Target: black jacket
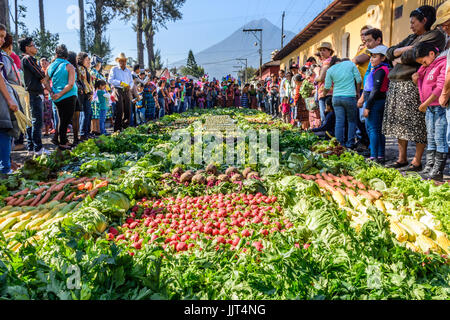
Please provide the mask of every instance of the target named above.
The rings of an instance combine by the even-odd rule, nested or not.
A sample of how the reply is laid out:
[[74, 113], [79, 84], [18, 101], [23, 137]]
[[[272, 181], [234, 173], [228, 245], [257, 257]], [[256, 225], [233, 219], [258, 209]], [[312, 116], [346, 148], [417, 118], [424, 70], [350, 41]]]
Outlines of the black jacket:
[[42, 86], [41, 80], [45, 78], [45, 74], [41, 67], [37, 63], [37, 59], [27, 55], [22, 58], [22, 66], [24, 73], [25, 86], [27, 91], [31, 94], [35, 95], [39, 95], [44, 93], [43, 84]]

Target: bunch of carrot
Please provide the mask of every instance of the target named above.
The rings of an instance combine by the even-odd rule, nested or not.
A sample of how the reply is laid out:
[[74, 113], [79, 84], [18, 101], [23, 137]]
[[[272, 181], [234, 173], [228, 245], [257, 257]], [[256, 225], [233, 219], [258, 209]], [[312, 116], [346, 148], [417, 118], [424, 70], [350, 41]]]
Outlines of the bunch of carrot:
[[[98, 192], [99, 188], [105, 187], [108, 185], [108, 181], [104, 180], [94, 187], [93, 181], [97, 178], [89, 178], [85, 177], [79, 178], [71, 177], [60, 181], [42, 182], [36, 183], [39, 187], [33, 190], [27, 188], [18, 192], [11, 196], [4, 199], [8, 206], [37, 206], [52, 201], [58, 201], [69, 202], [84, 199], [89, 194], [90, 198], [94, 198]], [[63, 190], [68, 185], [77, 190], [72, 192], [67, 192]], [[78, 191], [82, 191], [83, 192], [77, 196]]]
[[317, 173], [319, 174], [313, 175], [300, 174], [300, 176], [307, 180], [311, 180], [316, 182], [321, 188], [333, 194], [336, 191], [340, 192], [343, 196], [350, 195], [355, 196], [360, 195], [368, 200], [372, 202], [382, 197], [382, 194], [378, 191], [370, 189], [361, 182], [357, 180], [351, 176], [336, 176], [330, 173]]

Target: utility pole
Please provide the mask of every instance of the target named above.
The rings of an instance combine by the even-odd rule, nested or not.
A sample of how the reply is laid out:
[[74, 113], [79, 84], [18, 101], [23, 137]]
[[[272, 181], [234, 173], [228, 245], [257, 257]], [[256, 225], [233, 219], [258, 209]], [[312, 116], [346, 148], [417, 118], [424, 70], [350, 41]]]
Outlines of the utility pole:
[[244, 76], [246, 84], [248, 81], [248, 60], [249, 59], [245, 58], [238, 59], [240, 58], [236, 59], [237, 61], [242, 62], [240, 61], [245, 61], [245, 68], [244, 72], [245, 70]]
[[[244, 29], [243, 32], [251, 32], [259, 42], [260, 47], [259, 51], [260, 55], [260, 69], [259, 67], [260, 73], [260, 78], [262, 78], [262, 52], [263, 54], [262, 45], [262, 37], [263, 29]], [[260, 34], [259, 40], [256, 34], [258, 31]]]
[[281, 50], [284, 46], [284, 36], [285, 38], [284, 31], [284, 25], [285, 13], [283, 10], [282, 19], [282, 26], [281, 41]]

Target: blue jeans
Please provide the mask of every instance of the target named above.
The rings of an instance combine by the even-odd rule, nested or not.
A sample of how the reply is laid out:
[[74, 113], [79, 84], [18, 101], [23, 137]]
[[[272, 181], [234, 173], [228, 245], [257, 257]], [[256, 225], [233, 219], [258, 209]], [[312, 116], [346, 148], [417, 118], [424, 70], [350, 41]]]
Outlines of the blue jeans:
[[158, 99], [158, 102], [160, 107], [159, 114], [159, 118], [160, 118], [164, 117], [165, 113], [165, 100], [163, 99]]
[[52, 107], [54, 123], [54, 128], [58, 128], [59, 120], [58, 111], [57, 113], [57, 108], [54, 102], [52, 102]]
[[213, 108], [212, 107], [212, 100], [208, 100], [206, 101], [207, 109]]
[[[319, 106], [320, 118], [322, 122], [325, 120], [325, 116], [326, 102], [326, 97], [319, 99]], [[333, 105], [334, 107], [334, 102]], [[334, 100], [334, 97], [333, 98]]]
[[428, 106], [426, 113], [427, 139], [428, 140], [427, 149], [429, 151], [436, 151], [440, 153], [448, 153], [447, 133], [447, 129], [448, 125], [446, 115], [446, 109], [439, 106]]
[[192, 108], [192, 97], [190, 96], [186, 96], [185, 98], [186, 110], [188, 110]]
[[369, 116], [365, 121], [370, 141], [370, 146], [371, 158], [383, 158], [385, 155], [385, 137], [382, 133], [382, 127], [383, 117], [385, 105], [385, 99], [381, 100], [376, 100], [373, 106], [370, 111]]
[[43, 116], [43, 101], [38, 95], [30, 94], [30, 102], [32, 117], [32, 127], [27, 127], [28, 143], [28, 151], [40, 151], [42, 147], [42, 138]]
[[144, 124], [145, 122], [145, 108], [139, 108], [137, 109], [136, 110], [136, 124], [139, 125]]
[[[337, 96], [332, 98], [332, 102], [336, 117], [335, 130], [335, 135], [337, 139], [343, 146], [352, 148], [355, 144], [356, 132], [356, 114], [357, 102], [355, 97], [343, 97]], [[348, 138], [345, 142], [345, 129], [346, 119], [347, 117], [348, 129]]]
[[85, 136], [89, 134], [91, 129], [91, 122], [92, 114], [91, 101], [86, 97], [83, 102], [83, 112], [80, 113], [80, 129], [81, 127], [80, 134], [81, 136]]
[[99, 112], [99, 120], [100, 132], [102, 135], [106, 134], [106, 131], [105, 126], [107, 110], [105, 109], [100, 109]]
[[12, 137], [8, 135], [8, 134], [4, 132], [0, 132], [0, 172], [5, 174], [9, 173], [9, 172], [11, 168], [10, 157], [11, 151]]
[[182, 113], [186, 111], [186, 109], [185, 111], [186, 102], [181, 101], [179, 107], [179, 113]]

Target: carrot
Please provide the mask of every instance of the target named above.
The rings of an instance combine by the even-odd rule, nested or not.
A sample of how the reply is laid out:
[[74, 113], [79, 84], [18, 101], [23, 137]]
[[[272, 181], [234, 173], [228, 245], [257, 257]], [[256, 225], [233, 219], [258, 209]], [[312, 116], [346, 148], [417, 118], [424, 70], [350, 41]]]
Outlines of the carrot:
[[36, 198], [32, 198], [28, 200], [25, 200], [22, 204], [21, 202], [21, 206], [27, 206], [31, 204], [34, 200]]
[[99, 190], [100, 189], [96, 188], [92, 190], [89, 194], [89, 196], [92, 198], [90, 199], [94, 199], [97, 194]]
[[58, 192], [59, 192], [63, 189], [66, 184], [65, 183], [61, 183], [57, 185], [53, 190], [53, 191]]
[[316, 174], [314, 179], [322, 179], [322, 175], [321, 177], [320, 173], [318, 173]]
[[91, 183], [90, 181], [86, 183], [85, 186], [85, 190], [91, 191], [93, 188], [93, 186], [92, 181]]
[[5, 198], [4, 199], [5, 202], [9, 202], [11, 200], [15, 198], [12, 196], [9, 197]]
[[315, 182], [319, 185], [319, 187], [326, 189], [327, 185], [328, 185], [325, 180], [321, 179], [317, 179]]
[[67, 196], [64, 200], [65, 202], [69, 202], [73, 199], [76, 194], [76, 192], [73, 192]]
[[35, 206], [37, 205], [41, 198], [42, 194], [38, 194], [36, 198], [34, 200], [30, 205], [31, 206]]
[[40, 187], [42, 188], [35, 189], [31, 191], [31, 194], [35, 194], [36, 195], [41, 193], [45, 191], [46, 189], [46, 187]]
[[93, 177], [95, 178], [88, 178], [87, 181], [93, 181], [97, 179], [98, 178]]
[[354, 185], [344, 178], [342, 178], [341, 181], [345, 186], [351, 189], [354, 189], [355, 187]]
[[77, 185], [77, 189], [80, 191], [84, 190], [85, 189], [85, 185], [82, 183], [81, 183]]
[[360, 181], [356, 181], [356, 185], [359, 189], [366, 190], [366, 186], [361, 182]]
[[373, 196], [369, 193], [366, 191], [362, 190], [358, 190], [358, 193], [370, 201], [374, 201], [375, 200]]
[[84, 182], [89, 178], [85, 177], [83, 177], [79, 179], [74, 181], [73, 184], [79, 184]]
[[75, 201], [82, 199], [84, 199], [86, 197], [86, 193], [82, 193], [84, 194], [81, 194], [75, 197], [74, 200]]
[[108, 186], [108, 182], [109, 183], [106, 179], [105, 181], [103, 181], [96, 186], [96, 188], [102, 188]]
[[326, 173], [322, 173], [322, 174], [324, 178], [327, 182], [332, 182], [335, 180]]
[[331, 173], [327, 173], [329, 174], [327, 175], [335, 181], [339, 180], [337, 179], [339, 178]]
[[47, 191], [43, 198], [38, 202], [38, 205], [44, 204], [45, 203], [50, 199], [51, 193], [50, 191]]
[[25, 197], [23, 196], [22, 196], [16, 200], [11, 204], [14, 206], [18, 206], [24, 201]]
[[68, 180], [64, 182], [67, 184], [70, 184], [76, 180], [78, 180], [74, 177], [67, 179]]
[[8, 207], [9, 205], [13, 205], [17, 199], [15, 198], [13, 198], [7, 202]]
[[347, 188], [345, 191], [346, 191], [346, 194], [354, 196], [356, 196], [356, 192], [352, 189]]
[[376, 200], [380, 198], [382, 195], [381, 193], [375, 190], [368, 190], [368, 193], [372, 195]]
[[65, 191], [61, 191], [51, 200], [54, 201], [52, 200], [59, 201], [63, 198], [63, 197], [65, 193]]
[[306, 179], [307, 175], [305, 174], [300, 174], [301, 177], [305, 179]]
[[38, 182], [37, 185], [40, 186], [47, 184], [46, 182]]
[[18, 192], [12, 196], [16, 197], [25, 195], [29, 192], [30, 188], [27, 188], [23, 190], [19, 192]]

